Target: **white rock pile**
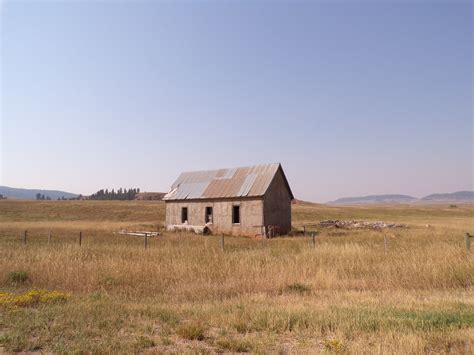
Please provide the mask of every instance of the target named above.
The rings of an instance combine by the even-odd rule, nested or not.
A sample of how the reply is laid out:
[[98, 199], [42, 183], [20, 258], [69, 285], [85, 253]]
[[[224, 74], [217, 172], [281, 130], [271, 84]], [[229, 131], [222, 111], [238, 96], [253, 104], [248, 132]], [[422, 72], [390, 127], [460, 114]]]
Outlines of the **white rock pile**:
[[387, 223], [382, 221], [369, 221], [351, 220], [347, 221], [341, 220], [326, 220], [320, 222], [318, 226], [324, 227], [347, 228], [347, 229], [362, 228], [380, 229], [387, 228], [392, 228], [405, 227], [404, 225], [400, 224], [391, 223]]

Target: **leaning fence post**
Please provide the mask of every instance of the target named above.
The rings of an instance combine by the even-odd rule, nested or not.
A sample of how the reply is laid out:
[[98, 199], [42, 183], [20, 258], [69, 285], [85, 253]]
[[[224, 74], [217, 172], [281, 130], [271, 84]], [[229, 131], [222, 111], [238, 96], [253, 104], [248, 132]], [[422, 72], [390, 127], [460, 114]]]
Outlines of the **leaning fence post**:
[[51, 230], [49, 230], [48, 237], [48, 244], [50, 244], [51, 238]]
[[27, 232], [25, 229], [23, 237], [23, 242], [26, 246], [27, 240]]
[[147, 249], [148, 245], [148, 233], [145, 233], [145, 237], [144, 244], [145, 249]]
[[82, 231], [80, 231], [79, 234], [79, 246], [83, 245], [82, 244]]
[[225, 248], [224, 238], [224, 236], [222, 233], [221, 238], [221, 248], [223, 252]]
[[474, 235], [470, 235], [469, 233], [465, 233], [464, 236], [465, 241], [466, 245], [466, 247], [468, 254], [472, 254], [471, 243], [471, 239], [472, 237], [473, 239]]

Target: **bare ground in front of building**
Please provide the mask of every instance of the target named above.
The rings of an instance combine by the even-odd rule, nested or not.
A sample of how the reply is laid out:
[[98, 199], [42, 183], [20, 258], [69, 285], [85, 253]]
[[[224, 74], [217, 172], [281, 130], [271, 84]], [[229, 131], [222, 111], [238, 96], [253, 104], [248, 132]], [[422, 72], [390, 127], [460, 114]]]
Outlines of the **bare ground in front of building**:
[[[263, 241], [249, 238], [225, 237], [223, 252], [220, 237], [165, 233], [159, 237], [150, 238], [146, 250], [143, 238], [116, 234], [120, 230], [155, 230], [164, 222], [164, 204], [156, 201], [14, 201], [0, 201], [0, 351], [91, 352], [264, 352], [268, 351], [307, 352], [439, 353], [443, 352], [470, 353], [474, 347], [474, 257], [468, 258], [463, 235], [467, 231], [474, 232], [474, 205], [414, 205], [334, 207], [301, 203], [293, 206], [293, 223], [296, 227], [328, 220], [380, 221], [405, 225], [401, 228], [375, 230], [370, 228], [320, 228], [314, 244], [311, 237], [286, 237]], [[35, 296], [30, 291], [35, 289], [60, 292]], [[83, 239], [79, 247], [79, 231]], [[28, 235], [24, 244], [24, 229]]]

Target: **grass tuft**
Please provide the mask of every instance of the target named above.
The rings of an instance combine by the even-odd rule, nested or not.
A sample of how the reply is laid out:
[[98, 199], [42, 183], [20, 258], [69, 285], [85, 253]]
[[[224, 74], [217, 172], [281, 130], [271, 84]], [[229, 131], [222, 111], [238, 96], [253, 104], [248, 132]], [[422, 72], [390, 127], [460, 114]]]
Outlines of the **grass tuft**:
[[8, 281], [14, 286], [25, 284], [29, 279], [28, 273], [25, 271], [13, 271], [8, 274]]
[[251, 342], [245, 339], [241, 339], [233, 337], [231, 338], [226, 337], [224, 338], [220, 338], [216, 340], [215, 344], [219, 349], [221, 351], [226, 352], [235, 352], [240, 353], [247, 352], [251, 352], [253, 348]]
[[326, 350], [332, 352], [337, 353], [341, 353], [346, 351], [346, 346], [338, 339], [328, 339], [324, 341], [324, 346]]
[[306, 285], [305, 284], [296, 282], [297, 283], [293, 283], [286, 286], [285, 290], [288, 292], [290, 292], [302, 294], [308, 293], [311, 291], [311, 287]]
[[177, 328], [177, 333], [181, 338], [189, 340], [196, 340], [200, 341], [204, 340], [205, 336], [205, 332], [206, 330], [201, 323], [185, 323], [181, 325]]
[[156, 345], [154, 341], [151, 339], [147, 337], [143, 336], [138, 336], [134, 344], [134, 346], [135, 350], [140, 351], [153, 347]]

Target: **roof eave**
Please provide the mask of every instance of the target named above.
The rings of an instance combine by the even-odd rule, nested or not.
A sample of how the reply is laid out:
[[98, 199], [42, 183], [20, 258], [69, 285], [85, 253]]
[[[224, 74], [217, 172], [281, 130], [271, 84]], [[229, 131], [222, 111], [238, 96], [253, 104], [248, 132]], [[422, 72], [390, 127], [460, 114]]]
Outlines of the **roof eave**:
[[265, 196], [263, 195], [252, 195], [250, 196], [244, 196], [224, 197], [205, 197], [201, 198], [183, 199], [163, 199], [163, 201], [168, 202], [196, 202], [200, 201], [201, 202], [208, 201], [212, 201], [233, 200], [237, 200], [248, 199], [246, 200], [263, 198]]

